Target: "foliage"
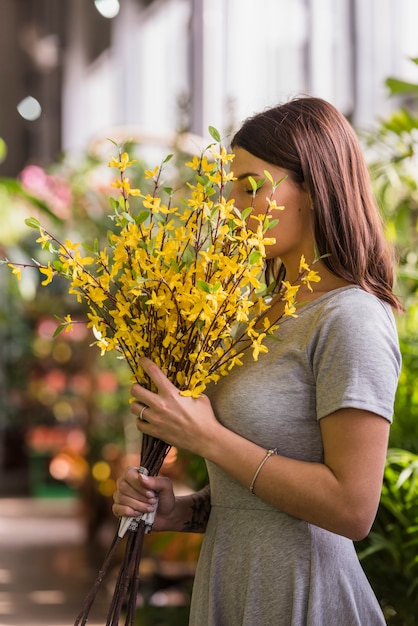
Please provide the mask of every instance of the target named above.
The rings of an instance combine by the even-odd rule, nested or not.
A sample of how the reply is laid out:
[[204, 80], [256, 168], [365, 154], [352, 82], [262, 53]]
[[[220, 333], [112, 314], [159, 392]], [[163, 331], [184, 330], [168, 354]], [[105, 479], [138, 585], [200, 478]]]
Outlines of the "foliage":
[[[365, 136], [365, 142], [369, 160], [370, 171], [376, 195], [384, 217], [388, 238], [394, 243], [398, 258], [397, 287], [406, 308], [406, 313], [398, 317], [398, 325], [403, 361], [403, 366], [395, 403], [395, 416], [391, 434], [390, 446], [404, 448], [418, 453], [418, 390], [415, 382], [418, 378], [418, 169], [418, 115], [414, 113], [412, 107], [394, 111], [389, 118], [381, 121], [379, 127]], [[393, 96], [412, 91], [410, 85], [389, 78], [386, 83], [391, 87]], [[418, 59], [413, 59], [414, 63], [418, 64]]]
[[363, 566], [384, 609], [388, 623], [398, 626], [415, 626], [418, 613], [418, 455], [405, 450], [389, 449], [380, 505], [376, 521], [368, 538], [358, 545], [359, 553]]
[[[370, 170], [376, 195], [384, 217], [388, 236], [395, 246], [398, 258], [397, 287], [407, 311], [398, 317], [398, 327], [403, 363], [395, 403], [395, 413], [391, 433], [381, 501], [377, 516], [369, 537], [358, 545], [359, 556], [374, 589], [385, 611], [388, 624], [399, 626], [415, 626], [418, 612], [418, 388], [418, 147], [417, 85], [389, 77], [386, 83], [393, 96], [410, 96], [409, 106], [394, 111], [389, 118], [381, 121], [379, 127], [364, 137], [369, 156]], [[418, 66], [418, 59], [411, 60]]]

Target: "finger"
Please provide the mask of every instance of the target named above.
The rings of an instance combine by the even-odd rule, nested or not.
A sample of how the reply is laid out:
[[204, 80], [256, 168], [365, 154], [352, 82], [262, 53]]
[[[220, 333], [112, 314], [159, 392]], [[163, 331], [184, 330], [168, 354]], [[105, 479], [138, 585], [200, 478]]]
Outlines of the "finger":
[[137, 423], [150, 423], [148, 418], [151, 410], [149, 406], [138, 402], [130, 404], [130, 411], [137, 419]]
[[167, 377], [157, 365], [152, 361], [146, 357], [142, 357], [137, 361], [141, 367], [153, 382], [155, 385], [159, 393], [164, 390], [170, 391], [178, 393], [177, 388], [170, 381]]
[[138, 408], [140, 408], [140, 411], [138, 415], [138, 419], [141, 421], [147, 421], [146, 417], [144, 416], [144, 412], [148, 409], [149, 411], [149, 407], [146, 405], [138, 405]]

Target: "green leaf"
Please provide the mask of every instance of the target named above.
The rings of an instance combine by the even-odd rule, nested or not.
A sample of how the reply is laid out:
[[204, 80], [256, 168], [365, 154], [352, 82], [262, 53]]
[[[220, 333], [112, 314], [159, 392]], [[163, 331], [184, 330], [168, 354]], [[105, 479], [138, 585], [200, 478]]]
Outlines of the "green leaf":
[[271, 175], [269, 171], [265, 170], [264, 169], [264, 174], [267, 179], [272, 185], [274, 184], [272, 175]]
[[248, 176], [248, 179], [251, 185], [254, 194], [255, 193], [262, 187], [262, 186], [265, 182], [265, 178], [262, 178], [257, 181], [251, 176]]
[[245, 209], [241, 212], [241, 217], [244, 221], [250, 215], [253, 209], [252, 207], [249, 207]]
[[250, 264], [254, 264], [258, 263], [258, 262], [262, 256], [260, 251], [258, 250], [254, 250], [250, 253], [249, 258], [249, 260]]
[[118, 210], [119, 207], [119, 203], [115, 198], [111, 197], [109, 199], [109, 203], [112, 210]]
[[123, 217], [128, 221], [126, 222], [135, 223], [135, 221], [131, 214], [125, 211], [122, 213]]
[[215, 127], [211, 126], [209, 126], [208, 129], [211, 136], [215, 141], [220, 142], [221, 140], [221, 136], [219, 132]]
[[143, 223], [148, 218], [150, 214], [149, 211], [143, 210], [145, 211], [141, 211], [135, 218], [135, 222], [139, 225]]
[[56, 260], [52, 262], [52, 265], [55, 270], [60, 273], [62, 272], [62, 269], [63, 265], [61, 261], [57, 260]]
[[248, 176], [248, 180], [251, 186], [254, 193], [257, 191], [257, 183], [253, 177], [252, 176]]
[[170, 266], [174, 271], [178, 273], [180, 271], [180, 267], [178, 263], [174, 260], [176, 259], [170, 259]]
[[389, 88], [391, 95], [408, 94], [418, 94], [418, 84], [405, 81], [390, 77], [385, 81], [386, 86]]
[[188, 268], [194, 261], [196, 256], [194, 248], [189, 244], [184, 251], [182, 255], [182, 260]]
[[64, 329], [67, 325], [67, 324], [63, 323], [65, 324], [60, 324], [56, 329], [53, 334], [53, 338], [57, 337]]
[[30, 217], [32, 218], [29, 218], [25, 219], [25, 223], [28, 227], [36, 229], [40, 229], [41, 228], [41, 224], [39, 222], [36, 218]]
[[1, 136], [0, 139], [0, 163], [4, 162], [7, 156], [7, 145], [3, 138]]
[[275, 227], [279, 223], [279, 219], [273, 219], [275, 220], [270, 220], [272, 221], [267, 224], [269, 225], [266, 225], [266, 231], [270, 230]]
[[197, 286], [203, 291], [207, 293], [211, 293], [211, 287], [207, 282], [200, 280], [197, 281]]

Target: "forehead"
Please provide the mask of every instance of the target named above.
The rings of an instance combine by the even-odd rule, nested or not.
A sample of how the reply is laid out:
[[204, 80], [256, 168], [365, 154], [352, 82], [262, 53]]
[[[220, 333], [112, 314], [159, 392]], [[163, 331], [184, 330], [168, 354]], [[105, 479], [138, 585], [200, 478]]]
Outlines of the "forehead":
[[237, 146], [234, 150], [234, 159], [231, 168], [238, 181], [244, 180], [248, 178], [248, 176], [257, 177], [265, 177], [264, 171], [267, 171], [271, 173], [275, 179], [279, 174], [280, 177], [284, 176], [288, 173], [283, 169], [269, 163], [253, 155], [244, 149]]

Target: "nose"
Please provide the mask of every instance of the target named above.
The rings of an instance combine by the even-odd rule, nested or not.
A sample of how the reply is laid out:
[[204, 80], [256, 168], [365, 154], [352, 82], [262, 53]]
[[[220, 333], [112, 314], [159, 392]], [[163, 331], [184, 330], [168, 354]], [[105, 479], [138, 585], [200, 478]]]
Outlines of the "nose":
[[227, 192], [226, 197], [227, 201], [234, 200], [234, 204], [239, 210], [243, 210], [239, 203], [237, 199], [238, 195], [236, 192], [236, 188], [234, 184], [230, 187], [228, 194]]

